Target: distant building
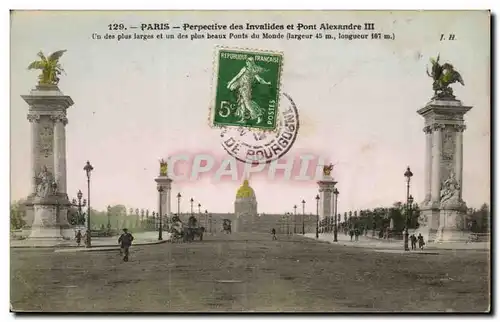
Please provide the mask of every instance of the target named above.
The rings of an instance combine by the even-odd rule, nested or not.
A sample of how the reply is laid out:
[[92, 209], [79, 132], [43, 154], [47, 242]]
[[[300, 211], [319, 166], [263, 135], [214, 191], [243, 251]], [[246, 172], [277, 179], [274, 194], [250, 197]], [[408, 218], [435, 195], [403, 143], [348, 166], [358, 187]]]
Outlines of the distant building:
[[[295, 217], [292, 215], [286, 216], [283, 214], [270, 214], [258, 213], [256, 195], [248, 180], [244, 180], [243, 184], [239, 187], [236, 193], [234, 205], [234, 213], [222, 213], [194, 214], [198, 221], [199, 225], [204, 226], [207, 231], [218, 232], [222, 231], [222, 223], [224, 219], [229, 219], [232, 223], [232, 232], [248, 232], [269, 233], [273, 227], [280, 234], [294, 233], [301, 234], [304, 227], [305, 233], [314, 233], [316, 228], [316, 215], [298, 213]], [[191, 214], [181, 214], [180, 219], [185, 222]]]

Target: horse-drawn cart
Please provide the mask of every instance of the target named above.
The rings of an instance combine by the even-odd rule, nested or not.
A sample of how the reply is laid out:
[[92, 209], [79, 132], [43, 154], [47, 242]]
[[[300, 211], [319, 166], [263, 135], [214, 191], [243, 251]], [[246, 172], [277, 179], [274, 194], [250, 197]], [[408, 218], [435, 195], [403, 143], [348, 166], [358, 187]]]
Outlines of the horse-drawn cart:
[[171, 234], [171, 238], [172, 242], [190, 242], [194, 241], [195, 237], [198, 237], [201, 242], [203, 239], [203, 234], [206, 228], [198, 226], [196, 218], [193, 216], [189, 217], [188, 224], [184, 224], [177, 215], [172, 217]]

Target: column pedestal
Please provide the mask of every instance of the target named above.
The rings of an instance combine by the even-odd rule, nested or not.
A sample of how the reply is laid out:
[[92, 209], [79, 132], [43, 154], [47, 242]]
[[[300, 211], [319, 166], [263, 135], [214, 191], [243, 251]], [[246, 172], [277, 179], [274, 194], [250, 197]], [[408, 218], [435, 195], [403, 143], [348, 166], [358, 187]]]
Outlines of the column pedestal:
[[[33, 221], [28, 223], [32, 228], [29, 238], [59, 239], [63, 237], [70, 238], [75, 237], [67, 218], [68, 209], [70, 205], [67, 194], [66, 185], [66, 145], [65, 130], [67, 109], [74, 104], [71, 97], [64, 95], [56, 85], [39, 85], [27, 95], [21, 95], [29, 106], [28, 119], [31, 123], [31, 168], [32, 176], [31, 180], [32, 190], [27, 198], [26, 209]], [[57, 185], [57, 191], [43, 198], [37, 194], [37, 189], [41, 179], [40, 175], [43, 169], [47, 170], [51, 178]]]
[[[159, 194], [157, 189], [158, 197], [158, 207], [157, 211], [159, 212], [161, 207], [162, 225], [165, 227], [169, 217], [171, 216], [170, 210], [171, 208], [171, 184], [173, 180], [166, 175], [161, 175], [154, 180], [157, 184], [157, 188], [162, 187], [163, 191]], [[159, 219], [158, 222], [159, 225]]]
[[[453, 99], [445, 100], [432, 100], [417, 112], [425, 119], [424, 131], [426, 135], [425, 168], [425, 197], [420, 206], [421, 214], [419, 221], [420, 226], [415, 232], [423, 235], [426, 242], [465, 241], [469, 234], [465, 231], [464, 218], [466, 211], [466, 206], [462, 199], [463, 184], [462, 180], [463, 164], [462, 133], [465, 129], [464, 116], [472, 107], [463, 105], [459, 100]], [[452, 180], [456, 183], [451, 185], [453, 189], [448, 189]], [[450, 179], [456, 173], [456, 179]], [[453, 197], [449, 199], [451, 193]]]
[[[319, 199], [319, 223], [326, 218], [328, 219], [334, 215], [334, 189], [337, 182], [329, 175], [323, 175], [322, 180], [318, 181], [320, 201]], [[324, 228], [319, 231], [324, 233], [325, 229]]]
[[61, 209], [68, 211], [65, 206], [61, 206], [57, 204], [57, 196], [47, 198], [43, 198], [36, 197], [33, 204], [34, 218], [29, 239], [38, 239], [60, 241], [64, 239], [60, 221], [61, 213]]

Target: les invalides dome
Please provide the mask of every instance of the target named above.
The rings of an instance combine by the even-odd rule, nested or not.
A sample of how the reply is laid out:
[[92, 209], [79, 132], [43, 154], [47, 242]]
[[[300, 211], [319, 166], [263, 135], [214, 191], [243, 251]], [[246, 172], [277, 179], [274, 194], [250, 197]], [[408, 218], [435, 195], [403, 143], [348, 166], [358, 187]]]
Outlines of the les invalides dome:
[[247, 215], [253, 216], [257, 215], [257, 202], [254, 190], [249, 184], [249, 180], [244, 180], [243, 184], [239, 188], [236, 193], [235, 208], [235, 212], [236, 218], [243, 216], [249, 216]]

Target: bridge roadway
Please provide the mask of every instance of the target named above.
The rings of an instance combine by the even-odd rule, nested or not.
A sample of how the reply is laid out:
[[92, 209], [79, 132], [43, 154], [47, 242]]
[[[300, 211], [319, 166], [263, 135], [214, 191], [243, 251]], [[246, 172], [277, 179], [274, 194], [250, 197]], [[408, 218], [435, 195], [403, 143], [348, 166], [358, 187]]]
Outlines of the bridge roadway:
[[219, 234], [215, 236], [206, 236], [204, 241], [184, 244], [165, 244], [131, 247], [131, 261], [123, 262], [117, 251], [69, 252], [59, 253], [49, 250], [11, 249], [11, 304], [15, 311], [108, 312], [253, 311], [280, 312], [306, 311], [347, 312], [372, 311], [486, 311], [489, 304], [489, 255], [485, 252], [443, 252], [438, 255], [377, 253], [369, 249], [330, 244], [299, 236], [278, 235], [278, 241], [271, 241], [270, 234], [235, 233], [231, 235]]

